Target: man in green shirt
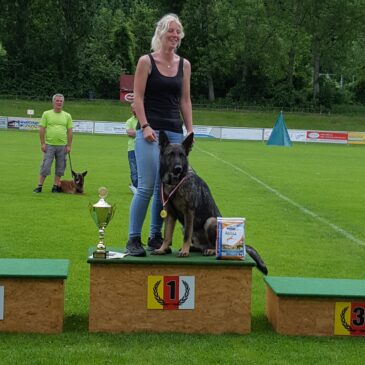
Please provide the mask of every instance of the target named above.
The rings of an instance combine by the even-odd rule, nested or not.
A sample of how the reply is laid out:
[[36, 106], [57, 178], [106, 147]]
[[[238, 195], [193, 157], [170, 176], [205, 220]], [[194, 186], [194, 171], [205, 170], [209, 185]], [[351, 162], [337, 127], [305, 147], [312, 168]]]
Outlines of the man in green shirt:
[[43, 153], [43, 160], [41, 164], [38, 186], [32, 191], [35, 193], [41, 193], [44, 181], [48, 175], [50, 175], [51, 166], [54, 159], [56, 160], [54, 183], [52, 190], [53, 193], [61, 192], [60, 184], [60, 180], [64, 173], [66, 166], [66, 158], [71, 149], [73, 135], [72, 131], [73, 123], [71, 115], [63, 110], [64, 100], [64, 96], [61, 94], [55, 94], [52, 99], [53, 105], [53, 109], [44, 112], [39, 125], [40, 127], [39, 133], [40, 137], [41, 150]]

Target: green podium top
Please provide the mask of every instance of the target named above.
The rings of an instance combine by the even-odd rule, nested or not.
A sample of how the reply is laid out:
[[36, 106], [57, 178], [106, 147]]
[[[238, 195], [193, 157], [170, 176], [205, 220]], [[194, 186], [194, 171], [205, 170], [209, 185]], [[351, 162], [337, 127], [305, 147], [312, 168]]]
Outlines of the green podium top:
[[279, 296], [319, 297], [330, 297], [353, 298], [365, 298], [365, 280], [337, 279], [311, 278], [287, 277], [263, 277], [268, 286]]
[[[91, 264], [131, 264], [152, 265], [156, 264], [169, 265], [189, 265], [212, 266], [256, 266], [256, 264], [248, 254], [246, 256], [244, 260], [219, 260], [214, 256], [204, 256], [200, 253], [194, 252], [190, 252], [189, 257], [178, 257], [178, 250], [173, 250], [172, 254], [162, 255], [151, 255], [149, 251], [147, 251], [147, 256], [143, 257], [135, 257], [127, 255], [123, 258], [110, 258], [104, 259], [96, 258], [92, 258], [92, 253], [95, 249], [95, 247], [89, 249], [87, 262]], [[117, 249], [110, 247], [108, 249], [115, 252], [124, 252], [124, 249]]]
[[67, 278], [68, 274], [69, 260], [57, 259], [0, 259], [0, 278], [9, 277], [16, 278], [20, 277], [41, 278]]

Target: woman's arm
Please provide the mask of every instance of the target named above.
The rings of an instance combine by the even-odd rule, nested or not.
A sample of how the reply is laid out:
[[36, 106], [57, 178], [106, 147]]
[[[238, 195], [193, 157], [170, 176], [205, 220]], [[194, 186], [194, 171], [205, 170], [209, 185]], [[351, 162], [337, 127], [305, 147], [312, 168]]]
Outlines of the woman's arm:
[[145, 56], [141, 56], [137, 64], [136, 70], [134, 78], [134, 102], [135, 112], [138, 120], [143, 131], [144, 138], [148, 141], [152, 142], [157, 140], [156, 135], [153, 129], [149, 126], [145, 127], [148, 123], [145, 113], [144, 104], [144, 97], [147, 80], [149, 74], [151, 69], [151, 63], [148, 55], [143, 55]]
[[191, 70], [191, 66], [188, 60], [184, 59], [184, 73], [182, 90], [182, 94], [180, 100], [180, 108], [184, 123], [186, 129], [188, 134], [192, 133], [193, 131], [192, 110], [192, 106], [190, 94], [190, 86]]

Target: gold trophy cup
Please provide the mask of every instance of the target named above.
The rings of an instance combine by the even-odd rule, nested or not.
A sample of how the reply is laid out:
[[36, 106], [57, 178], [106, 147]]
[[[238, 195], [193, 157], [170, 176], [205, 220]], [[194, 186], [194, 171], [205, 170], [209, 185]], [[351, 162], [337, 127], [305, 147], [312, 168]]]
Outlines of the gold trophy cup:
[[96, 249], [93, 253], [93, 258], [101, 258], [105, 259], [107, 256], [107, 252], [106, 247], [104, 241], [105, 229], [109, 223], [112, 219], [115, 211], [115, 205], [111, 205], [106, 202], [105, 199], [108, 194], [108, 190], [104, 187], [100, 187], [98, 190], [100, 200], [95, 204], [89, 204], [89, 210], [92, 217], [99, 231], [99, 242], [97, 245]]

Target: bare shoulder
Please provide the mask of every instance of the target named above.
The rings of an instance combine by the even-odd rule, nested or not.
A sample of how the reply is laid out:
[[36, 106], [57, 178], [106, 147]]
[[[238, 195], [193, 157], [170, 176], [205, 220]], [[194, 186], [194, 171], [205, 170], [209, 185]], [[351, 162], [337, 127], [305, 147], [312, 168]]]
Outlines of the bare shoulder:
[[148, 65], [147, 66], [151, 65], [151, 62], [149, 57], [146, 53], [145, 55], [142, 55], [139, 59], [138, 64], [142, 65], [140, 66], [144, 66]]
[[151, 67], [151, 62], [149, 57], [146, 53], [146, 55], [144, 55], [139, 58], [136, 70], [136, 73], [142, 72], [147, 74], [150, 73]]
[[191, 70], [191, 66], [190, 62], [186, 59], [184, 57], [184, 62], [183, 66], [185, 70]]

